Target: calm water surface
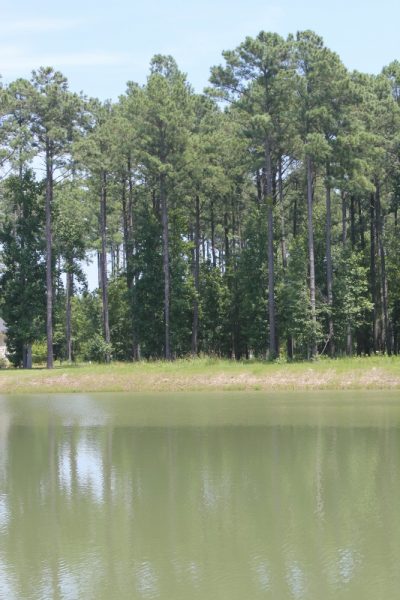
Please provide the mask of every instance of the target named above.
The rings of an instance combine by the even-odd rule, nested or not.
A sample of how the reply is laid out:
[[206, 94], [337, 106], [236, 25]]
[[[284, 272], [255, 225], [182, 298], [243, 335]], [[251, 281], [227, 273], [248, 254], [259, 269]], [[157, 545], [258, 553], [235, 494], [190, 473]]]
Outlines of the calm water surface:
[[192, 600], [330, 600], [398, 600], [400, 585], [400, 394], [377, 392], [358, 394], [242, 394], [131, 396], [116, 394], [37, 397], [0, 397], [0, 600], [120, 600], [131, 599]]

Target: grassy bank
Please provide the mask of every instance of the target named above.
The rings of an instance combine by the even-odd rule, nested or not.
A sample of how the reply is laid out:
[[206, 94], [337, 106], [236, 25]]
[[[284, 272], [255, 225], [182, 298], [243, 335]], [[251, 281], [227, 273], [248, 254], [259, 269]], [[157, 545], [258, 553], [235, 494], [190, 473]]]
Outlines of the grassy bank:
[[206, 358], [190, 360], [179, 360], [171, 363], [159, 361], [150, 363], [99, 365], [58, 366], [51, 371], [41, 368], [35, 368], [29, 371], [10, 369], [0, 371], [0, 393], [96, 392], [101, 391], [171, 391], [276, 390], [296, 390], [319, 389], [323, 390], [346, 389], [400, 389], [400, 357], [384, 357], [376, 356], [363, 358], [326, 359], [314, 362], [294, 363], [239, 362]]

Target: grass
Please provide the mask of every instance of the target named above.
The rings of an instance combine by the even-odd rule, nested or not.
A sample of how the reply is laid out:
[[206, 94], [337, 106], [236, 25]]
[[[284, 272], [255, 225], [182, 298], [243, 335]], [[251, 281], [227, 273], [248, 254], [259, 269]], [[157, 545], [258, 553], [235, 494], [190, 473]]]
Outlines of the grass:
[[301, 362], [293, 363], [252, 361], [240, 362], [213, 358], [182, 359], [172, 362], [163, 361], [131, 363], [114, 363], [110, 365], [60, 365], [49, 371], [42, 367], [37, 367], [29, 371], [9, 368], [0, 372], [0, 394], [21, 393], [39, 393], [119, 391], [143, 392], [148, 391], [189, 391], [302, 390], [313, 389], [328, 390], [351, 389], [400, 389], [400, 357], [373, 356], [360, 358], [323, 359], [312, 362]]

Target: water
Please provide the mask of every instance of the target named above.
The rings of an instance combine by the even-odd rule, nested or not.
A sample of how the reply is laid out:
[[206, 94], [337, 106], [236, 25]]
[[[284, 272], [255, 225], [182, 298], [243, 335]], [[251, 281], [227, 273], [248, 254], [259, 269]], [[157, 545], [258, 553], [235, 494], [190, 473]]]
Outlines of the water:
[[41, 397], [0, 397], [0, 600], [122, 600], [127, 599], [200, 600], [330, 600], [397, 600], [400, 587], [400, 398], [398, 393], [345, 393], [333, 394], [240, 394], [132, 396], [114, 394]]

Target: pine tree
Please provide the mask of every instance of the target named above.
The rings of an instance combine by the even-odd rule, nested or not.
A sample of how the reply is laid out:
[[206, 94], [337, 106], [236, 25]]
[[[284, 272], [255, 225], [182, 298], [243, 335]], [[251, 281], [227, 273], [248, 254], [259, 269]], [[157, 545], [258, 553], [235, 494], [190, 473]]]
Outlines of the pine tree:
[[32, 368], [32, 344], [43, 336], [44, 330], [45, 284], [44, 210], [41, 201], [42, 185], [36, 182], [31, 172], [27, 171], [21, 177], [15, 176], [8, 178], [5, 187], [5, 203], [7, 214], [0, 232], [0, 242], [2, 246], [2, 271], [0, 280], [1, 298], [1, 313], [7, 325], [7, 345], [9, 358], [16, 367]]
[[28, 96], [29, 107], [31, 111], [31, 126], [38, 150], [43, 154], [46, 174], [45, 203], [46, 225], [46, 297], [47, 301], [46, 318], [47, 346], [47, 368], [53, 368], [53, 266], [54, 268], [52, 209], [54, 189], [54, 180], [56, 172], [66, 167], [66, 159], [80, 115], [80, 102], [78, 97], [68, 91], [68, 84], [66, 78], [60, 73], [49, 67], [41, 68], [32, 74], [32, 88], [30, 97]]

